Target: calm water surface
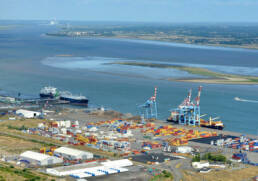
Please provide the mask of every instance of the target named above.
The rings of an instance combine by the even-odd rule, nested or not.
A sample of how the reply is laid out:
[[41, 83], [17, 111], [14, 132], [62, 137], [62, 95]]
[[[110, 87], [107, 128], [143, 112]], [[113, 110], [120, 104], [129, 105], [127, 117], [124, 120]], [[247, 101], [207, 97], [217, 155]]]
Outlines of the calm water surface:
[[[48, 37], [43, 33], [56, 31], [56, 27], [37, 25], [31, 25], [21, 26], [10, 30], [0, 31], [0, 87], [11, 94], [15, 94], [21, 92], [28, 97], [33, 97], [38, 96], [39, 89], [46, 85], [52, 85], [64, 90], [68, 90], [74, 93], [81, 93], [89, 97], [91, 103], [97, 105], [102, 105], [119, 111], [137, 113], [137, 105], [145, 102], [153, 93], [153, 87], [158, 86], [158, 102], [159, 118], [165, 120], [169, 115], [169, 110], [181, 103], [186, 95], [189, 88], [193, 88], [195, 96], [199, 84], [191, 83], [170, 82], [165, 80], [159, 80], [171, 74], [177, 75], [183, 72], [167, 72], [167, 70], [160, 70], [138, 69], [134, 67], [128, 67], [129, 70], [113, 67], [105, 68], [98, 66], [97, 61], [124, 59], [138, 61], [166, 62], [188, 64], [198, 64], [204, 66], [216, 67], [220, 66], [227, 70], [227, 66], [231, 66], [231, 71], [238, 70], [242, 70], [246, 75], [250, 70], [250, 74], [255, 75], [258, 67], [258, 51], [254, 50], [195, 46], [167, 43], [160, 43], [153, 41], [119, 40], [113, 39], [82, 38]], [[258, 100], [258, 86], [254, 85], [223, 85], [203, 84], [203, 90], [201, 98], [201, 109], [203, 114], [206, 113], [212, 116], [220, 116], [226, 125], [226, 130], [236, 131], [244, 133], [257, 134], [258, 126], [258, 104], [249, 102], [236, 102], [233, 97], [238, 97], [251, 100]], [[81, 59], [85, 59], [85, 57], [98, 58], [87, 64], [81, 64], [85, 67], [78, 68], [78, 63], [74, 62], [73, 57], [67, 65], [76, 67], [73, 68], [58, 66], [47, 65], [43, 63], [46, 60], [55, 60], [55, 55], [68, 54]]]

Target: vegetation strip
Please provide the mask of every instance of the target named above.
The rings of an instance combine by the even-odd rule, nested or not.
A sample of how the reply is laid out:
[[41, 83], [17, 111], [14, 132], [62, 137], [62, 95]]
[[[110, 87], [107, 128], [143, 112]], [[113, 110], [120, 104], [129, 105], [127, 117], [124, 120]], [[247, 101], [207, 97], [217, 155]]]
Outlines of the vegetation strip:
[[206, 76], [203, 78], [195, 78], [179, 79], [169, 78], [169, 80], [184, 81], [195, 82], [216, 83], [220, 83], [225, 84], [223, 83], [240, 84], [258, 84], [258, 77], [252, 76], [237, 75], [231, 74], [227, 74], [215, 72], [209, 70], [204, 68], [192, 67], [179, 65], [159, 64], [153, 63], [133, 62], [113, 62], [115, 63], [110, 63], [113, 64], [125, 65], [134, 66], [138, 66], [154, 68], [168, 68], [175, 69], [187, 72], [191, 74], [203, 76]]

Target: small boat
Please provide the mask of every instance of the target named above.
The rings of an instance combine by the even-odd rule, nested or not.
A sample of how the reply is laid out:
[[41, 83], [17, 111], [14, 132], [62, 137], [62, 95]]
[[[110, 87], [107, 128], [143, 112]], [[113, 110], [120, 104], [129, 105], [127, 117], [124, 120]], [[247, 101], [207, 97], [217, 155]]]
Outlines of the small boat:
[[234, 100], [238, 101], [242, 101], [241, 100], [239, 97], [235, 97]]

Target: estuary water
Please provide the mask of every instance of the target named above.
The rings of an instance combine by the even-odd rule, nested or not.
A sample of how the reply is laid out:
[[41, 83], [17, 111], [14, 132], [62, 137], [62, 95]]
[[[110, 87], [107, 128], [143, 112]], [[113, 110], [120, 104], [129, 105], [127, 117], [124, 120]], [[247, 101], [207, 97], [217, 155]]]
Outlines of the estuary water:
[[[93, 38], [49, 37], [44, 33], [57, 31], [58, 27], [44, 25], [35, 22], [29, 23], [19, 23], [21, 24], [8, 30], [0, 30], [0, 88], [11, 95], [15, 95], [20, 91], [24, 97], [37, 97], [40, 90], [43, 86], [49, 85], [54, 86], [62, 90], [68, 90], [74, 93], [86, 95], [92, 104], [99, 105], [126, 113], [130, 112], [134, 114], [138, 114], [137, 105], [142, 104], [153, 94], [154, 87], [158, 86], [158, 95], [157, 95], [159, 118], [165, 121], [169, 114], [169, 110], [176, 107], [183, 101], [189, 89], [193, 88], [193, 97], [197, 94], [198, 83], [186, 83], [169, 81], [165, 80], [170, 77], [192, 77], [193, 75], [177, 70], [106, 64], [118, 61], [125, 61], [165, 63], [196, 66], [208, 68], [215, 71], [247, 75], [258, 75], [258, 51], [238, 48], [227, 48], [200, 46], [158, 42], [152, 41]], [[258, 85], [228, 85], [202, 84], [203, 90], [201, 97], [201, 113], [220, 117], [224, 122], [226, 130], [252, 134], [258, 134], [258, 102]], [[254, 101], [235, 101], [235, 97]], [[0, 22], [4, 25], [8, 22]]]

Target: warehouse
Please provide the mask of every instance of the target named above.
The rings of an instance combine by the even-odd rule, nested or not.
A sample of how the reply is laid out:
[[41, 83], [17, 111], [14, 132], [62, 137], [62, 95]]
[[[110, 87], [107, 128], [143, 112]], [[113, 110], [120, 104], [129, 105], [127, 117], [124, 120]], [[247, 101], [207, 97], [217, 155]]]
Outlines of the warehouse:
[[46, 170], [48, 174], [54, 175], [57, 176], [70, 176], [77, 179], [91, 177], [96, 176], [100, 176], [113, 174], [118, 173], [125, 172], [129, 171], [129, 169], [124, 167], [129, 167], [133, 165], [133, 164], [134, 163], [127, 159], [121, 159], [123, 160], [119, 160], [103, 162], [86, 166], [85, 164], [81, 164], [81, 167], [77, 169], [74, 169], [74, 167], [68, 166], [64, 168], [65, 167], [62, 167], [50, 168]]
[[70, 160], [82, 159], [83, 160], [91, 159], [93, 158], [93, 154], [89, 152], [79, 150], [66, 147], [59, 147], [61, 148], [57, 148], [54, 152], [55, 155], [63, 157]]
[[193, 150], [193, 148], [188, 146], [181, 146], [176, 148], [176, 153], [191, 153]]
[[20, 115], [26, 118], [32, 118], [40, 116], [42, 114], [39, 112], [32, 111], [21, 109], [20, 109], [15, 112], [17, 113], [15, 114]]
[[20, 155], [20, 162], [25, 162], [34, 165], [45, 166], [49, 165], [58, 164], [63, 162], [63, 160], [57, 157], [51, 156], [44, 154], [31, 151], [26, 151]]
[[118, 160], [110, 161], [102, 162], [101, 164], [108, 167], [113, 167], [111, 166], [115, 167], [113, 166], [118, 167], [126, 167], [131, 166], [133, 165], [132, 161], [131, 161], [127, 159], [120, 159], [122, 160]]
[[192, 167], [196, 169], [200, 169], [209, 167], [210, 166], [208, 161], [202, 161], [198, 162], [192, 162]]

